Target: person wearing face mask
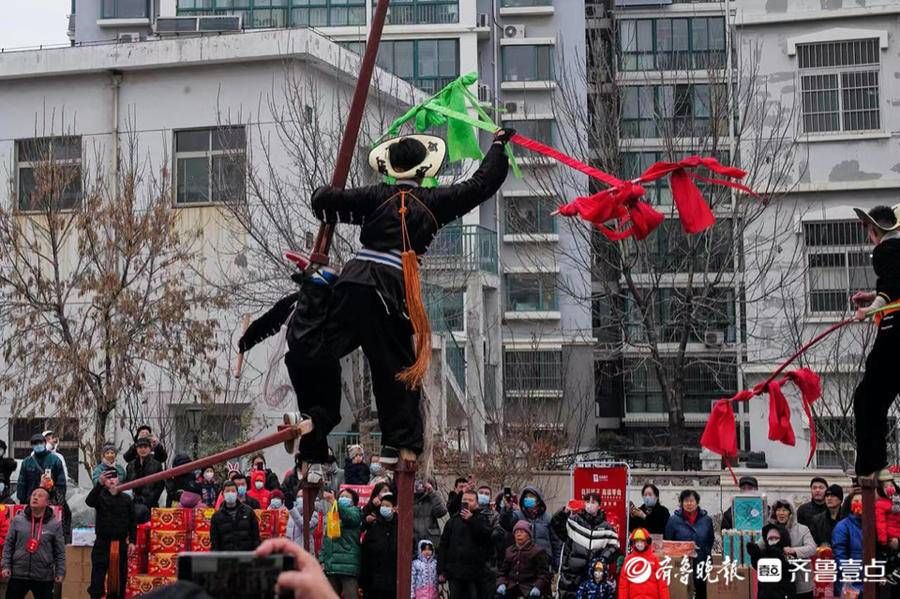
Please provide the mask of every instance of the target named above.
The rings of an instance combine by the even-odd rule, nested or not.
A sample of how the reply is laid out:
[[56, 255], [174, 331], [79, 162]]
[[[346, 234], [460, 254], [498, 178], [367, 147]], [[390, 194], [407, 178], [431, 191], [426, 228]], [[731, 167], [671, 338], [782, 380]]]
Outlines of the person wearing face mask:
[[92, 483], [96, 484], [99, 480], [101, 474], [111, 467], [116, 470], [120, 481], [124, 481], [126, 475], [125, 468], [116, 462], [118, 451], [114, 442], [106, 441], [103, 446], [101, 456], [101, 460], [94, 468], [91, 475]]
[[17, 466], [16, 460], [7, 456], [7, 446], [5, 441], [0, 440], [0, 503], [7, 504], [15, 503], [11, 496], [11, 477]]
[[62, 463], [59, 457], [48, 450], [43, 435], [37, 434], [31, 437], [32, 454], [23, 460], [19, 470], [16, 493], [19, 504], [27, 504], [34, 489], [41, 487], [47, 490], [51, 497], [51, 504], [59, 504], [54, 498], [65, 497], [67, 483]]
[[361, 546], [361, 560], [359, 584], [363, 590], [366, 599], [395, 599], [397, 582], [396, 576], [397, 564], [397, 519], [395, 514], [396, 500], [393, 494], [387, 493], [380, 496], [380, 503], [375, 521], [368, 527]]
[[[590, 568], [587, 580], [580, 586], [576, 595], [576, 599], [615, 599], [616, 595], [616, 590], [609, 578], [609, 567], [601, 560], [595, 560], [592, 564]], [[623, 599], [634, 596], [626, 594], [620, 590], [618, 597]], [[643, 594], [639, 597], [643, 598]]]
[[609, 566], [613, 565], [621, 551], [617, 533], [606, 519], [605, 513], [600, 507], [600, 496], [596, 493], [589, 493], [584, 498], [582, 508], [576, 511], [567, 506], [556, 513], [550, 523], [555, 535], [563, 541], [563, 546], [560, 561], [560, 573], [558, 587], [560, 599], [574, 599], [579, 588], [588, 575], [589, 567], [594, 560], [599, 559]]
[[707, 599], [706, 577], [697, 575], [696, 564], [705, 562], [711, 554], [715, 538], [713, 523], [707, 512], [699, 507], [700, 495], [694, 489], [685, 489], [679, 495], [680, 508], [676, 510], [669, 519], [664, 535], [664, 540], [685, 541], [693, 541], [696, 547], [696, 557], [691, 561], [694, 568], [694, 587], [696, 599]]
[[204, 470], [199, 483], [200, 488], [201, 502], [208, 507], [214, 507], [221, 488], [218, 483], [214, 469], [209, 467]]
[[[247, 505], [252, 509], [262, 509], [262, 508], [258, 501], [248, 494], [249, 486], [247, 478], [242, 473], [236, 473], [231, 476], [231, 481], [235, 483], [237, 492], [238, 500]], [[220, 496], [216, 506], [217, 510], [221, 506], [224, 500], [224, 484], [223, 486], [223, 492]]]
[[[289, 516], [286, 533], [286, 537], [303, 548], [304, 544], [303, 539], [304, 524], [303, 515], [303, 493], [301, 490], [294, 498], [293, 505], [289, 510]], [[317, 510], [313, 510], [310, 520], [308, 533], [310, 550], [313, 551], [315, 546], [314, 535], [314, 531], [318, 528], [320, 515]]]
[[265, 489], [271, 491], [280, 488], [278, 477], [271, 469], [267, 468], [265, 458], [263, 454], [256, 454], [251, 460], [251, 465], [250, 467], [251, 473], [255, 471], [261, 471], [265, 474], [264, 483]]
[[[637, 528], [631, 534], [629, 539], [630, 551], [624, 561], [620, 570], [622, 572], [635, 572], [643, 570], [649, 565], [650, 576], [645, 580], [640, 582], [632, 580], [629, 576], [619, 576], [618, 583], [619, 592], [618, 599], [669, 599], [669, 592], [667, 583], [661, 574], [659, 561], [653, 551], [651, 534], [647, 529]], [[582, 599], [580, 594], [577, 599]]]
[[223, 484], [223, 501], [221, 506], [212, 517], [210, 527], [211, 551], [252, 551], [260, 544], [259, 523], [253, 510], [238, 498], [237, 486], [232, 480]]
[[365, 485], [369, 484], [370, 476], [369, 466], [365, 463], [364, 449], [361, 445], [352, 445], [347, 448], [347, 457], [344, 468], [345, 482], [350, 485]]
[[483, 587], [487, 572], [487, 559], [492, 548], [490, 523], [483, 513], [478, 504], [477, 494], [472, 490], [463, 491], [461, 510], [451, 517], [444, 527], [437, 551], [439, 580], [449, 582], [450, 599], [468, 599], [482, 597], [484, 591]]
[[389, 483], [384, 482], [374, 485], [368, 502], [362, 509], [363, 524], [362, 524], [363, 532], [372, 524], [377, 520], [380, 505], [381, 497], [386, 494], [393, 494], [393, 490]]
[[[358, 599], [358, 580], [361, 560], [360, 535], [362, 515], [358, 506], [359, 496], [351, 489], [343, 489], [337, 499], [338, 512], [341, 524], [341, 536], [334, 540], [325, 535], [319, 557], [324, 570], [336, 593], [343, 599]], [[334, 493], [324, 491], [323, 496], [327, 511], [335, 501]]]
[[653, 484], [644, 484], [641, 492], [642, 502], [640, 506], [630, 505], [630, 511], [629, 528], [631, 532], [642, 528], [653, 534], [664, 534], [666, 524], [670, 516], [669, 510], [659, 502], [659, 489]]
[[435, 490], [432, 481], [424, 481], [417, 479], [414, 484], [413, 525], [413, 539], [430, 539], [435, 546], [440, 537], [441, 530], [439, 520], [448, 514], [447, 509], [441, 496]]
[[372, 455], [369, 467], [370, 473], [369, 485], [376, 485], [382, 483], [392, 483], [392, 475], [391, 471], [386, 470], [380, 462], [380, 457]]
[[771, 522], [762, 528], [762, 538], [759, 544], [753, 543], [748, 543], [747, 550], [751, 558], [751, 566], [756, 569], [760, 559], [777, 560], [781, 561], [781, 578], [776, 581], [757, 581], [757, 599], [793, 599], [797, 597], [795, 586], [792, 580], [791, 569], [785, 549], [789, 536], [787, 529], [782, 525], [775, 522]]
[[265, 488], [266, 475], [263, 470], [254, 469], [250, 471], [250, 485], [247, 491], [247, 496], [255, 500], [259, 505], [259, 509], [267, 509], [270, 499], [270, 491]]
[[[784, 527], [788, 532], [788, 537], [782, 539], [783, 553], [790, 559], [809, 560], [816, 554], [816, 543], [808, 527], [797, 522], [794, 512], [793, 504], [787, 500], [779, 500], [774, 503], [771, 512], [771, 521]], [[812, 599], [814, 582], [808, 574], [799, 572], [795, 574], [796, 582], [796, 594], [799, 599]]]
[[517, 522], [513, 529], [514, 544], [506, 550], [503, 561], [500, 567], [495, 590], [496, 597], [511, 598], [526, 598], [531, 599], [549, 596], [551, 579], [548, 554], [533, 543], [531, 527], [524, 520]]
[[298, 452], [294, 457], [294, 466], [284, 475], [281, 486], [281, 489], [285, 496], [286, 500], [286, 505], [289, 509], [293, 508], [294, 501], [301, 489], [300, 483], [302, 478], [302, 457]]
[[[856, 564], [862, 563], [863, 557], [863, 546], [862, 515], [863, 507], [861, 494], [854, 490], [848, 498], [849, 502], [849, 514], [837, 523], [832, 534], [832, 546], [834, 558], [838, 565], [838, 570], [842, 572], [844, 564], [848, 564], [849, 560], [857, 560]], [[839, 590], [838, 597], [847, 588], [862, 593], [862, 583], [845, 582]], [[852, 567], [848, 567], [848, 573]], [[839, 580], [843, 577], [838, 575]]]
[[553, 570], [558, 568], [562, 542], [551, 528], [551, 518], [547, 511], [547, 507], [539, 490], [532, 486], [525, 486], [519, 496], [518, 503], [513, 496], [509, 499], [509, 503], [500, 514], [500, 523], [503, 529], [511, 534], [515, 523], [521, 520], [528, 522], [532, 530], [532, 538], [536, 545], [548, 553]]

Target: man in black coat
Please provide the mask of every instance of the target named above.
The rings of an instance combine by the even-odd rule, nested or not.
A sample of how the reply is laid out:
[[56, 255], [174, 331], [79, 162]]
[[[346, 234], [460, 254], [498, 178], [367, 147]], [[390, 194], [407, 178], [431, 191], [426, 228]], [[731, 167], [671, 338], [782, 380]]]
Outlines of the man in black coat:
[[168, 454], [165, 448], [156, 436], [152, 433], [152, 429], [148, 425], [144, 424], [139, 426], [136, 432], [135, 443], [124, 453], [123, 458], [126, 463], [131, 461], [137, 457], [136, 445], [137, 439], [146, 438], [150, 441], [153, 457], [163, 466], [168, 458]]
[[397, 526], [395, 510], [396, 502], [394, 495], [388, 493], [381, 496], [379, 509], [375, 521], [368, 526], [361, 547], [360, 587], [363, 589], [366, 599], [395, 599], [397, 582], [396, 576], [397, 560]]
[[127, 556], [128, 546], [136, 542], [136, 522], [132, 499], [128, 495], [117, 492], [116, 487], [119, 481], [116, 467], [108, 466], [101, 475], [98, 481], [85, 499], [86, 505], [95, 509], [96, 513], [95, 526], [96, 539], [91, 552], [91, 582], [87, 590], [91, 599], [99, 599], [106, 594], [109, 599], [114, 598], [105, 592], [111, 545], [114, 540], [119, 542], [119, 577], [123, 592], [127, 574]]
[[8, 504], [15, 503], [11, 496], [12, 485], [11, 477], [17, 466], [16, 460], [7, 456], [7, 445], [5, 441], [0, 440], [0, 503]]
[[811, 528], [815, 517], [827, 511], [825, 503], [825, 493], [828, 487], [827, 479], [818, 476], [811, 478], [810, 487], [810, 501], [798, 506], [796, 514], [797, 518], [797, 522]]
[[587, 578], [590, 567], [594, 560], [600, 560], [607, 566], [613, 565], [621, 552], [618, 536], [611, 524], [606, 519], [605, 512], [600, 508], [601, 499], [598, 493], [590, 493], [584, 497], [584, 507], [576, 512], [567, 506], [557, 512], [551, 520], [551, 530], [564, 543], [560, 558], [560, 574], [558, 583], [559, 597], [563, 599], [574, 599], [582, 582]]
[[484, 514], [479, 508], [475, 491], [465, 490], [462, 496], [462, 505], [459, 512], [451, 517], [446, 524], [442, 533], [437, 554], [439, 580], [445, 580], [449, 583], [450, 599], [468, 599], [484, 597], [484, 583], [488, 569], [488, 560], [493, 547], [491, 541], [492, 529], [488, 514]]
[[[421, 388], [416, 375], [404, 381], [397, 378], [428, 355], [423, 345], [414, 348], [411, 342], [415, 327], [424, 328], [423, 317], [407, 305], [407, 297], [416, 297], [419, 282], [404, 274], [403, 251], [422, 257], [440, 229], [492, 197], [504, 182], [509, 168], [503, 146], [515, 132], [501, 129], [478, 170], [466, 182], [444, 187], [422, 187], [425, 178], [437, 176], [447, 150], [443, 139], [417, 134], [381, 143], [370, 154], [370, 164], [381, 174], [396, 182], [346, 190], [328, 186], [317, 189], [311, 198], [312, 210], [318, 219], [329, 224], [345, 223], [359, 226], [362, 248], [345, 266], [332, 287], [333, 273], [311, 270], [304, 278], [288, 323], [286, 365], [297, 395], [299, 409], [313, 423], [313, 432], [300, 438], [299, 449], [309, 467], [307, 477], [310, 483], [320, 483], [324, 475], [322, 465], [328, 458], [327, 436], [341, 420], [341, 358], [360, 347], [369, 362], [382, 437], [381, 462], [386, 465], [398, 462], [401, 449], [418, 455], [423, 449], [423, 425], [420, 413]], [[245, 335], [238, 344], [242, 352], [281, 327], [287, 309], [270, 313], [272, 322], [251, 327], [258, 333], [251, 339]]]
[[260, 543], [259, 525], [253, 509], [238, 499], [236, 484], [232, 480], [223, 484], [223, 502], [220, 508], [216, 511], [211, 520], [210, 531], [211, 551], [254, 551]]
[[[151, 443], [149, 438], [141, 437], [135, 443], [137, 456], [126, 467], [126, 482], [137, 480], [162, 471], [163, 467], [158, 461], [151, 456]], [[165, 484], [163, 480], [154, 483], [134, 488], [134, 504], [145, 506], [147, 510], [157, 507]]]
[[832, 484], [826, 490], [824, 499], [826, 510], [814, 517], [810, 529], [812, 535], [817, 546], [831, 546], [833, 531], [836, 525], [842, 518], [841, 510], [843, 498], [843, 491], [842, 487], [836, 484]]

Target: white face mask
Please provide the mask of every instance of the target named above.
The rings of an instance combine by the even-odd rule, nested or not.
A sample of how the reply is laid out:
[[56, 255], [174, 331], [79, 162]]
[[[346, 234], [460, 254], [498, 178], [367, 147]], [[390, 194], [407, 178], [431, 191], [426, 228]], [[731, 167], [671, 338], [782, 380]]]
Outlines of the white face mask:
[[591, 515], [596, 515], [599, 510], [599, 504], [591, 502], [589, 502], [584, 505], [585, 512]]
[[634, 543], [634, 547], [637, 552], [643, 552], [646, 548], [646, 542], [642, 541], [637, 541]]

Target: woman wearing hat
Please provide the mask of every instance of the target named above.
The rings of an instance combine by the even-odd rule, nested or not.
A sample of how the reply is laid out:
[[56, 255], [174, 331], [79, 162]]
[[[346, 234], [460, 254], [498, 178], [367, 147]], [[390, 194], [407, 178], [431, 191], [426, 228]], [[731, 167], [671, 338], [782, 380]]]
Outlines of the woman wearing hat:
[[[880, 480], [892, 480], [893, 476], [887, 469], [887, 450], [886, 441], [889, 410], [900, 390], [900, 378], [896, 374], [896, 358], [900, 345], [900, 326], [894, 326], [897, 320], [900, 325], [896, 307], [875, 316], [878, 330], [872, 349], [867, 358], [864, 375], [854, 394], [854, 411], [856, 431], [856, 459], [855, 470], [858, 476], [876, 477]], [[900, 301], [900, 204], [892, 208], [878, 206], [867, 212], [855, 208], [856, 213], [865, 225], [869, 239], [875, 247], [871, 258], [876, 277], [875, 291], [857, 292], [851, 298], [857, 309], [856, 318], [864, 321], [868, 312]]]
[[[410, 460], [423, 450], [423, 425], [420, 413], [421, 380], [430, 354], [427, 316], [422, 303], [416, 260], [426, 253], [437, 232], [493, 196], [507, 177], [508, 161], [503, 148], [514, 132], [500, 129], [478, 170], [466, 181], [446, 187], [422, 187], [426, 180], [436, 176], [445, 158], [446, 146], [441, 138], [425, 135], [410, 135], [382, 143], [370, 152], [369, 163], [376, 171], [394, 182], [354, 189], [341, 189], [329, 186], [318, 188], [311, 199], [313, 213], [326, 224], [346, 223], [360, 226], [361, 248], [345, 266], [333, 287], [315, 279], [312, 270], [303, 278], [297, 306], [289, 320], [287, 336], [289, 351], [284, 358], [305, 420], [311, 420], [313, 431], [300, 439], [299, 449], [308, 467], [307, 478], [310, 483], [321, 483], [324, 463], [328, 457], [327, 435], [341, 421], [341, 358], [361, 346], [370, 366], [383, 443], [381, 464], [397, 463], [402, 449]], [[410, 341], [415, 332], [416, 346]]]
[[496, 590], [497, 596], [513, 598], [517, 597], [528, 598], [536, 598], [549, 595], [550, 591], [551, 574], [548, 554], [533, 542], [531, 525], [526, 520], [521, 520], [513, 526], [514, 544], [507, 549], [497, 578], [498, 586]]

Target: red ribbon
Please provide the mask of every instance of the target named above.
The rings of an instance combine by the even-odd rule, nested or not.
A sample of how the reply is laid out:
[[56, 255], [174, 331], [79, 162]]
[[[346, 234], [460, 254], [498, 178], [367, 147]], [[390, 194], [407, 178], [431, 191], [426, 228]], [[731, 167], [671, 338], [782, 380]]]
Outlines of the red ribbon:
[[817, 447], [817, 438], [811, 405], [821, 396], [821, 384], [819, 376], [810, 369], [802, 368], [786, 374], [781, 380], [771, 379], [749, 390], [741, 391], [732, 397], [718, 400], [714, 405], [700, 441], [701, 446], [726, 458], [733, 458], [738, 454], [736, 428], [733, 401], [745, 401], [767, 392], [769, 396], [769, 429], [768, 438], [791, 446], [795, 446], [796, 438], [792, 425], [790, 409], [782, 389], [783, 385], [788, 382], [792, 382], [800, 389], [802, 405], [810, 428], [810, 449], [807, 466], [811, 461]]

